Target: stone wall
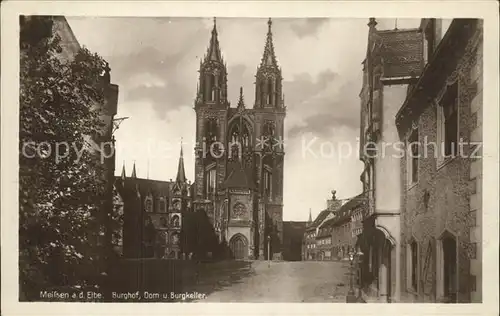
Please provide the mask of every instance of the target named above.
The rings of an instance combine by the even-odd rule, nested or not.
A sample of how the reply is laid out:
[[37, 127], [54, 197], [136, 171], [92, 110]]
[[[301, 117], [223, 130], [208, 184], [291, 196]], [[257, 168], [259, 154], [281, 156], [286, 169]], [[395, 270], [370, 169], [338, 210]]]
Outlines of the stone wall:
[[[418, 182], [411, 186], [406, 185], [407, 173], [407, 164], [406, 157], [400, 160], [402, 189], [401, 236], [401, 285], [403, 293], [419, 301], [440, 301], [439, 288], [443, 281], [439, 269], [441, 265], [439, 253], [442, 237], [445, 232], [454, 236], [457, 242], [457, 302], [481, 301], [481, 275], [480, 245], [481, 237], [480, 226], [481, 212], [481, 160], [459, 157], [439, 162], [436, 151], [441, 149], [429, 144], [437, 142], [437, 104], [432, 103], [420, 105], [426, 108], [418, 120], [419, 141], [425, 148], [419, 161]], [[481, 45], [478, 52], [472, 57], [467, 54], [459, 63], [458, 72], [451, 73], [449, 79], [456, 75], [459, 85], [459, 138], [467, 145], [471, 141], [481, 141], [481, 94], [482, 86], [480, 57], [471, 69], [471, 59], [482, 55]], [[405, 280], [411, 277], [408, 273], [408, 257], [406, 249], [413, 239], [418, 243], [418, 290], [409, 289]], [[470, 153], [470, 146], [464, 146], [464, 154]], [[473, 86], [472, 82], [477, 82], [477, 89]], [[474, 48], [468, 47], [467, 52]], [[478, 44], [469, 43], [469, 46]]]

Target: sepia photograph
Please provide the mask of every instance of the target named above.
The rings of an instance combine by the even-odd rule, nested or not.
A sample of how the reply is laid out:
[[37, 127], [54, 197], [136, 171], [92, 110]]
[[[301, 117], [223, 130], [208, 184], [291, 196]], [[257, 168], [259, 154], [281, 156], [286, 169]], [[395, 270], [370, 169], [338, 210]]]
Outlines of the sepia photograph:
[[1, 116], [18, 125], [16, 174], [15, 199], [18, 203], [17, 250], [18, 283], [17, 302], [88, 303], [392, 303], [459, 304], [484, 302], [483, 282], [490, 282], [484, 267], [483, 175], [488, 172], [483, 161], [483, 119], [484, 19], [425, 16], [376, 17], [367, 12], [364, 17], [207, 16], [178, 15], [132, 16], [57, 14], [18, 14], [18, 60], [9, 60], [19, 65], [18, 118]]

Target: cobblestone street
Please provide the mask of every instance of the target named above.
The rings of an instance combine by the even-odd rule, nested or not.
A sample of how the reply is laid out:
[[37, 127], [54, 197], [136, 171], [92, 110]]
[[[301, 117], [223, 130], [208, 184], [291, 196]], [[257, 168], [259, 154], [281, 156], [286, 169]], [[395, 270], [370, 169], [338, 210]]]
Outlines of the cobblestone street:
[[335, 302], [344, 303], [348, 288], [348, 271], [347, 264], [342, 262], [271, 262], [270, 267], [266, 261], [254, 261], [249, 263], [243, 268], [226, 273], [221, 269], [208, 275], [202, 272], [200, 276], [200, 281], [195, 290], [207, 294], [206, 299], [197, 302]]

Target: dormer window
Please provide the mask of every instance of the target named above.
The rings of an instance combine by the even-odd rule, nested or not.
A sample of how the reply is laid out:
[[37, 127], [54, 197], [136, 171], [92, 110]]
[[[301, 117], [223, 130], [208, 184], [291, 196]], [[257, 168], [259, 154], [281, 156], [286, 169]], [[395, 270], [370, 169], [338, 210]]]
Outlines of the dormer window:
[[149, 213], [153, 211], [153, 202], [151, 197], [147, 197], [145, 200], [145, 211]]

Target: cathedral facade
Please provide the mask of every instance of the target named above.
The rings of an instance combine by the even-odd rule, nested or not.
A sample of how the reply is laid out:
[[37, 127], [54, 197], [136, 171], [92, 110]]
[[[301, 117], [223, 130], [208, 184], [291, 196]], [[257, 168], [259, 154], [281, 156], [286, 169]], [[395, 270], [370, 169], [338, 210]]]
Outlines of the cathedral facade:
[[236, 107], [232, 107], [227, 97], [227, 69], [221, 54], [215, 20], [207, 53], [200, 65], [198, 86], [194, 107], [196, 114], [195, 178], [192, 184], [186, 179], [183, 158], [182, 147], [175, 181], [161, 181], [137, 178], [135, 167], [128, 178], [123, 170], [121, 177], [116, 177], [115, 188], [120, 202], [116, 203], [123, 213], [123, 236], [122, 245], [124, 257], [133, 258], [203, 259], [208, 258], [258, 259], [281, 258], [283, 239], [283, 174], [284, 154], [283, 145], [285, 110], [281, 71], [274, 52], [270, 19], [263, 57], [256, 73], [255, 102], [250, 108], [244, 101], [242, 87]]
[[284, 156], [283, 139], [286, 110], [282, 88], [282, 74], [275, 55], [271, 28], [273, 22], [268, 20], [268, 29], [264, 52], [255, 76], [255, 99], [252, 107], [244, 102], [242, 87], [236, 107], [232, 107], [227, 97], [228, 82], [226, 65], [222, 57], [218, 39], [217, 29], [214, 18], [214, 24], [207, 52], [200, 64], [198, 87], [194, 104], [196, 115], [196, 141], [195, 180], [193, 194], [193, 211], [206, 214], [220, 243], [227, 244], [235, 259], [266, 259], [270, 257], [280, 257], [283, 237], [283, 178]]
[[157, 258], [180, 259], [189, 257], [189, 254], [196, 252], [198, 247], [195, 232], [189, 230], [193, 221], [191, 199], [193, 188], [190, 182], [186, 179], [183, 158], [182, 147], [181, 149], [176, 180], [162, 181], [141, 178], [137, 178], [135, 164], [130, 176], [126, 178], [124, 166], [121, 175], [115, 179], [115, 188], [120, 197], [123, 217], [123, 256], [129, 258]]

